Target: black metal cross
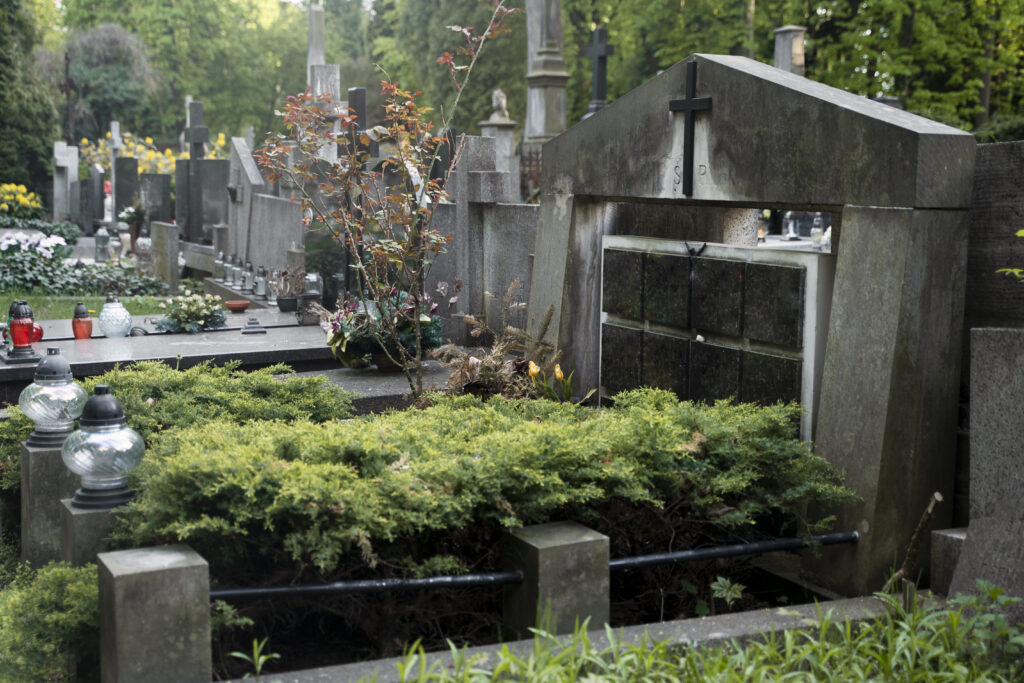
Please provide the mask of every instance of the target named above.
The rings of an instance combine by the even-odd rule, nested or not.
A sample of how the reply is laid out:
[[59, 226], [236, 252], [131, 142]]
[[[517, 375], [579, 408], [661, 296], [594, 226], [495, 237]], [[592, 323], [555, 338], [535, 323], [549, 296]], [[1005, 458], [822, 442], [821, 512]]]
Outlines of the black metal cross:
[[687, 62], [686, 71], [685, 99], [670, 100], [669, 107], [671, 112], [684, 112], [686, 117], [685, 121], [684, 136], [683, 187], [683, 194], [687, 196], [693, 195], [693, 171], [694, 117], [696, 111], [712, 109], [712, 98], [708, 97], [696, 98], [696, 61]]
[[592, 79], [592, 99], [584, 119], [595, 113], [606, 106], [607, 88], [607, 57], [614, 55], [614, 46], [607, 43], [608, 33], [606, 29], [595, 29], [592, 34], [592, 44], [585, 50], [585, 55], [593, 60]]

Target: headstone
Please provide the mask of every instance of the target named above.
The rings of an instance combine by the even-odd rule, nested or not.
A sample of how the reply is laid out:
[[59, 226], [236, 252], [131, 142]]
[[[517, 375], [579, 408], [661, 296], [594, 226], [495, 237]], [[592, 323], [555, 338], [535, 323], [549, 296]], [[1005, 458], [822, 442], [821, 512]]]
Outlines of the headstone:
[[[178, 162], [177, 169], [184, 165], [184, 173], [177, 171], [178, 182], [176, 188], [179, 208], [184, 202], [188, 203], [183, 215], [176, 213], [178, 222], [182, 227], [182, 238], [189, 242], [200, 242], [204, 239], [203, 224], [203, 186], [199, 162], [205, 157], [205, 145], [209, 140], [209, 128], [203, 124], [203, 105], [201, 101], [191, 101], [188, 106], [189, 117], [185, 135], [189, 148], [189, 160], [184, 164]], [[181, 179], [186, 181], [183, 185]]]
[[[1020, 464], [1021, 444], [1024, 440], [1024, 423], [1019, 410], [1024, 403], [1024, 328], [976, 328], [970, 331], [970, 521], [950, 587], [950, 593], [976, 593], [976, 579], [983, 579], [1005, 589], [1008, 596], [1024, 597], [1024, 507], [1020, 493], [1024, 488], [1024, 473]], [[1016, 621], [1024, 619], [1024, 606], [1019, 605], [1012, 610]]]
[[606, 29], [600, 28], [593, 31], [591, 45], [587, 47], [585, 55], [593, 60], [592, 83], [592, 98], [588, 110], [583, 119], [587, 118], [606, 106], [607, 92], [607, 57], [614, 55], [614, 46], [608, 44], [608, 34]]
[[313, 86], [313, 66], [325, 65], [325, 14], [323, 5], [311, 3], [309, 7], [308, 28], [307, 67], [307, 86]]
[[569, 75], [565, 67], [562, 43], [561, 7], [560, 0], [526, 0], [528, 54], [527, 83], [527, 106], [524, 136], [524, 146], [538, 147], [565, 129], [567, 101], [566, 92]]
[[[361, 87], [348, 88], [348, 106], [357, 119], [357, 128], [354, 132], [357, 134], [367, 131], [369, 127], [369, 123], [365, 88]], [[368, 151], [371, 158], [369, 163], [372, 164], [379, 155], [379, 144], [371, 135], [371, 142]]]
[[54, 221], [67, 220], [75, 211], [75, 205], [72, 201], [71, 192], [71, 184], [78, 181], [78, 146], [68, 146], [65, 141], [55, 141], [54, 146], [53, 215]]
[[[709, 211], [760, 206], [841, 210], [842, 223], [814, 434], [815, 451], [846, 473], [847, 483], [863, 500], [840, 508], [836, 528], [860, 530], [859, 545], [830, 553], [827, 564], [818, 567], [839, 590], [866, 594], [881, 587], [893, 558], [902, 556], [929, 496], [935, 491], [951, 497], [956, 422], [967, 225], [976, 144], [969, 134], [742, 57], [701, 54], [667, 70], [545, 144], [544, 176], [529, 305], [529, 330], [535, 336], [548, 305], [555, 307], [547, 339], [563, 350], [562, 368], [574, 368], [574, 384], [582, 391], [598, 386], [601, 358], [601, 254], [604, 235], [633, 235], [634, 223], [619, 217], [669, 208], [683, 215], [693, 206]], [[784, 379], [788, 370], [769, 364], [745, 366], [740, 355], [740, 381], [750, 369], [759, 383]], [[735, 354], [705, 348], [721, 356], [719, 373], [698, 378], [708, 387], [736, 369]], [[675, 113], [669, 101], [711, 100], [711, 109]], [[772, 102], [769, 115], [751, 117], [754, 102]], [[691, 238], [671, 223], [663, 229], [678, 241]], [[935, 524], [948, 526], [950, 510], [939, 507]], [[692, 168], [692, 188], [685, 184], [686, 166]], [[693, 140], [687, 135], [688, 117], [693, 116]], [[601, 160], [616, 159], [614, 173]], [[720, 346], [709, 336], [703, 347]], [[741, 317], [741, 334], [750, 320]], [[894, 149], [914, 151], [894, 156]]]
[[806, 27], [795, 25], [786, 25], [775, 30], [774, 61], [773, 63], [775, 67], [800, 76], [804, 76], [805, 68], [804, 45], [804, 37], [807, 30]]
[[286, 252], [292, 243], [303, 245], [304, 227], [301, 205], [289, 200], [262, 194], [256, 194], [252, 196], [250, 224], [245, 252], [245, 260], [253, 263], [254, 267], [262, 265], [268, 270], [286, 267]]
[[197, 162], [201, 199], [201, 214], [202, 218], [201, 241], [206, 244], [212, 242], [212, 225], [224, 223], [228, 220], [229, 195], [227, 189], [230, 172], [230, 161], [226, 159], [202, 159]]
[[109, 220], [116, 221], [118, 212], [116, 203], [117, 169], [116, 159], [119, 158], [122, 145], [122, 141], [120, 133], [120, 126], [118, 121], [111, 121], [110, 126], [110, 140], [109, 144], [110, 154], [110, 185], [112, 214]]
[[251, 149], [242, 138], [232, 137], [229, 165], [228, 192], [229, 201], [228, 208], [228, 231], [227, 246], [222, 249], [227, 253], [240, 254], [243, 258], [247, 255], [251, 232], [253, 197], [257, 194], [266, 194], [267, 187], [256, 163], [251, 154]]
[[145, 210], [147, 219], [151, 221], [169, 222], [171, 218], [171, 178], [170, 174], [152, 173], [143, 173], [138, 175], [139, 181], [139, 198]]
[[97, 222], [102, 221], [104, 216], [104, 186], [105, 172], [102, 166], [96, 162], [90, 166], [88, 178], [83, 182], [80, 190], [81, 218], [81, 225], [86, 235], [91, 235]]
[[139, 189], [138, 166], [138, 159], [131, 157], [120, 157], [114, 160], [113, 189], [114, 194], [113, 215], [113, 220], [117, 220], [117, 216], [127, 207], [132, 206], [137, 198]]
[[[507, 108], [507, 99], [505, 93], [500, 89], [495, 89], [492, 94], [492, 102], [493, 112], [487, 120], [479, 122], [482, 136], [494, 138], [495, 142], [495, 170], [508, 174], [507, 178], [508, 192], [510, 198], [517, 198], [519, 194], [519, 157], [516, 151], [515, 132], [517, 122], [510, 119]], [[447, 168], [442, 168], [441, 172], [447, 172]]]
[[169, 284], [173, 292], [178, 285], [179, 277], [178, 255], [180, 250], [180, 225], [160, 222], [152, 222], [150, 227], [151, 241], [151, 274]]

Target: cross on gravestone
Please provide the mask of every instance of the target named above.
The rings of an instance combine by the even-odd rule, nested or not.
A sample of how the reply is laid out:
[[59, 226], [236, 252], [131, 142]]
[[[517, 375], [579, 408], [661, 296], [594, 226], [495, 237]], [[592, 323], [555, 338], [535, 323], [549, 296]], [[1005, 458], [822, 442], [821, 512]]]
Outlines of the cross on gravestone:
[[185, 216], [184, 225], [182, 236], [186, 241], [198, 241], [202, 233], [203, 217], [202, 213], [203, 197], [199, 163], [205, 155], [205, 145], [209, 138], [209, 128], [203, 124], [203, 105], [201, 101], [193, 100], [188, 103], [188, 126], [185, 131], [185, 139], [189, 147], [189, 159], [187, 165], [187, 174], [188, 184], [187, 188], [178, 187], [179, 194], [184, 189], [188, 202], [188, 210]]
[[209, 140], [209, 130], [207, 126], [203, 125], [203, 105], [201, 101], [191, 100], [188, 104], [188, 126], [185, 131], [185, 138], [189, 145], [190, 159], [201, 159], [205, 154], [205, 145]]
[[595, 29], [592, 34], [592, 44], [585, 50], [585, 55], [593, 60], [592, 79], [592, 98], [587, 112], [580, 120], [584, 120], [606, 106], [607, 76], [607, 57], [614, 55], [614, 46], [607, 43], [608, 33], [606, 29]]
[[712, 101], [710, 97], [696, 98], [696, 61], [689, 61], [686, 66], [686, 76], [685, 99], [670, 100], [669, 107], [671, 112], [685, 112], [683, 176], [683, 194], [687, 196], [693, 195], [693, 155], [695, 115], [696, 111], [711, 109]]

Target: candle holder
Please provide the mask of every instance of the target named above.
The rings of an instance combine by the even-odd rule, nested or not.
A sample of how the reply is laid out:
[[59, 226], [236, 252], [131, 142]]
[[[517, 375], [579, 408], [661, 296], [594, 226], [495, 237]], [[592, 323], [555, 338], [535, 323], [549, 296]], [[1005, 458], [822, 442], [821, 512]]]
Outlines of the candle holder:
[[43, 335], [43, 330], [41, 326], [34, 322], [34, 315], [26, 300], [20, 300], [12, 303], [9, 312], [9, 319], [6, 333], [11, 341], [11, 348], [0, 355], [0, 360], [8, 364], [25, 364], [38, 362], [41, 358], [33, 349], [31, 344], [42, 339]]
[[34, 429], [26, 441], [29, 446], [48, 448], [60, 447], [73, 429], [74, 422], [82, 413], [87, 396], [85, 390], [74, 382], [69, 362], [61, 355], [57, 347], [49, 347], [46, 356], [37, 364], [32, 383], [23, 390], [19, 397], [19, 408], [34, 422]]

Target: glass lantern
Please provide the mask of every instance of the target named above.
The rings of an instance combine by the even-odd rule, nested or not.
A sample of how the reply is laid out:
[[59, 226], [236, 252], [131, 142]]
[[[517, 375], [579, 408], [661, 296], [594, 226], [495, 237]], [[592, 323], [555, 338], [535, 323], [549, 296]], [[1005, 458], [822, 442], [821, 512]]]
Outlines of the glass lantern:
[[254, 280], [254, 289], [255, 299], [265, 301], [267, 300], [266, 288], [267, 282], [267, 276], [265, 268], [261, 265], [257, 270]]
[[62, 458], [68, 470], [80, 476], [82, 485], [72, 498], [71, 505], [78, 508], [95, 509], [109, 509], [128, 502], [133, 494], [126, 484], [126, 476], [140, 464], [146, 446], [141, 436], [128, 427], [121, 404], [111, 393], [108, 385], [97, 385], [83, 408], [79, 429], [68, 436], [62, 445]]
[[99, 315], [99, 325], [100, 331], [106, 338], [119, 338], [127, 336], [130, 331], [132, 322], [130, 314], [113, 294], [108, 294], [107, 300]]
[[243, 275], [243, 280], [241, 290], [244, 293], [252, 294], [254, 291], [254, 280], [255, 276], [253, 266], [251, 262], [247, 261], [245, 264]]
[[109, 258], [109, 249], [110, 235], [105, 226], [102, 226], [94, 233], [95, 249], [94, 259], [97, 264], [104, 264]]
[[230, 283], [233, 288], [240, 289], [242, 284], [241, 277], [240, 257], [237, 254], [232, 257], [231, 274], [231, 278]]
[[30, 446], [45, 448], [60, 447], [68, 435], [72, 433], [74, 420], [81, 415], [87, 396], [85, 390], [73, 381], [70, 365], [56, 347], [49, 347], [46, 355], [36, 367], [32, 383], [21, 392], [19, 399], [19, 407], [34, 423], [35, 427], [25, 443]]
[[224, 255], [223, 251], [218, 251], [213, 263], [213, 273], [212, 273], [214, 281], [219, 282], [224, 282]]
[[267, 300], [269, 305], [277, 305], [277, 301], [280, 278], [279, 270], [275, 269], [270, 272], [267, 284]]
[[11, 345], [10, 349], [0, 356], [3, 361], [9, 364], [36, 363], [41, 357], [33, 351], [31, 344], [42, 339], [43, 333], [42, 327], [34, 322], [34, 315], [26, 300], [16, 300], [10, 307], [6, 333]]

